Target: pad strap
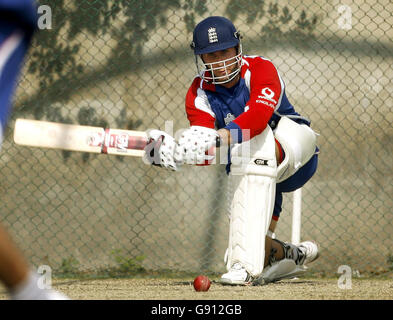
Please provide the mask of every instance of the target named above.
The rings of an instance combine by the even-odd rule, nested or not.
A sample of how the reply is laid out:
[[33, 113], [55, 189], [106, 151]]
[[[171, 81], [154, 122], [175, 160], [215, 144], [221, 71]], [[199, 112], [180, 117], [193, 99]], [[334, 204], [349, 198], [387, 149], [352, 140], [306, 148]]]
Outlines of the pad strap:
[[283, 248], [284, 254], [284, 258], [287, 259], [294, 260], [297, 265], [301, 264], [305, 257], [304, 253], [296, 246], [292, 244], [283, 242], [277, 239], [272, 240], [275, 241], [280, 244]]

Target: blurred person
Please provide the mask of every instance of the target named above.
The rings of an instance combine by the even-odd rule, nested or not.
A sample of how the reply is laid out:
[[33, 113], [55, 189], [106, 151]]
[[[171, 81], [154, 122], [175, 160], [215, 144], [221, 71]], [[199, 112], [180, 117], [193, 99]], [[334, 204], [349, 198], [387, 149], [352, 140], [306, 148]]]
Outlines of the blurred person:
[[[4, 130], [5, 130], [12, 108], [12, 101], [17, 81], [23, 62], [24, 58], [29, 47], [37, 24], [37, 8], [33, 0], [0, 0], [0, 148], [2, 143]], [[8, 291], [11, 299], [18, 300], [68, 300], [66, 296], [54, 290], [50, 289], [40, 288], [39, 281], [39, 275], [32, 270], [20, 250], [14, 243], [10, 236], [2, 225], [0, 225], [0, 279], [3, 283]]]
[[177, 142], [171, 135], [159, 130], [151, 130], [147, 132], [150, 144], [146, 147], [145, 160], [152, 164], [177, 171], [183, 164], [207, 165], [215, 161], [215, 146], [225, 146], [229, 148], [227, 171], [232, 189], [228, 248], [225, 255], [227, 271], [221, 278], [222, 284], [241, 285], [267, 283], [297, 276], [306, 271], [306, 265], [318, 258], [318, 245], [313, 241], [305, 241], [296, 245], [275, 239], [275, 231], [282, 209], [283, 193], [290, 192], [302, 187], [314, 174], [317, 168], [319, 150], [316, 145], [316, 134], [310, 127], [310, 121], [296, 112], [286, 95], [284, 82], [274, 64], [266, 57], [243, 55], [240, 32], [236, 30], [232, 22], [224, 17], [213, 16], [205, 19], [195, 26], [191, 46], [194, 52], [198, 74], [194, 79], [187, 93], [185, 101], [186, 112], [191, 128], [184, 130]]

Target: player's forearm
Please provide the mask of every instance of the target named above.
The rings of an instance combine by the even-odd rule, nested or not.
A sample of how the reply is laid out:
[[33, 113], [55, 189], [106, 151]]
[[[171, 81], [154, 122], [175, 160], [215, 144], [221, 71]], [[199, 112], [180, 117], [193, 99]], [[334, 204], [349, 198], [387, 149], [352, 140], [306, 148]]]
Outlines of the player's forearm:
[[265, 108], [259, 106], [255, 106], [244, 112], [231, 122], [224, 128], [228, 132], [222, 131], [223, 139], [223, 144], [225, 140], [227, 142], [233, 144], [238, 143], [242, 143], [243, 141], [247, 141], [251, 139], [262, 132], [266, 127], [273, 113], [273, 110]]

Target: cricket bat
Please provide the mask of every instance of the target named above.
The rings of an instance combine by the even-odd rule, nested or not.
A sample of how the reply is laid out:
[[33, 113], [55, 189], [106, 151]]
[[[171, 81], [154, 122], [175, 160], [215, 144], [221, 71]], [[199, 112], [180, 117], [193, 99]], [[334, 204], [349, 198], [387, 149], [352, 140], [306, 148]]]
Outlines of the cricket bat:
[[127, 156], [142, 157], [145, 153], [144, 149], [147, 144], [147, 134], [143, 131], [139, 131], [115, 129], [105, 129], [101, 127], [88, 126], [24, 119], [20, 118], [16, 120], [14, 131], [14, 142], [19, 145], [35, 147], [50, 148], [74, 151], [109, 154]]

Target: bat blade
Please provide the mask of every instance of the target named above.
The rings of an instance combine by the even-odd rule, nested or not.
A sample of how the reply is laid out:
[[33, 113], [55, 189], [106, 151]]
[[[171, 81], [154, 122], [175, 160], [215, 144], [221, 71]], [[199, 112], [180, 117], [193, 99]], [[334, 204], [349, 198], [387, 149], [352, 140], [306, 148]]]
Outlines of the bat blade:
[[106, 129], [99, 127], [77, 125], [26, 119], [17, 119], [15, 124], [14, 135], [14, 142], [19, 145], [75, 151], [96, 153], [113, 154], [127, 156], [135, 156], [140, 157], [144, 155], [144, 149], [147, 143], [147, 137], [145, 132], [141, 131], [114, 129]]

